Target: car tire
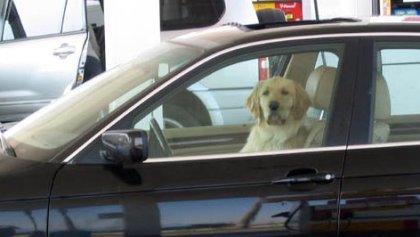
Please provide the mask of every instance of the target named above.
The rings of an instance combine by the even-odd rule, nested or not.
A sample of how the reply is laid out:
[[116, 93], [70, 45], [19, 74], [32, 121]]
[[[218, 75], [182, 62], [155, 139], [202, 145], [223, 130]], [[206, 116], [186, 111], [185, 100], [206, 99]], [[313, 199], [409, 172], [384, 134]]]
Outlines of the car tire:
[[286, 22], [287, 20], [285, 15], [283, 11], [279, 9], [275, 9], [267, 8], [268, 9], [263, 9], [256, 11], [258, 19], [260, 24], [269, 23], [275, 23]]
[[200, 122], [188, 111], [181, 107], [174, 105], [163, 106], [163, 112], [164, 122], [165, 128], [175, 128], [190, 127], [199, 126]]

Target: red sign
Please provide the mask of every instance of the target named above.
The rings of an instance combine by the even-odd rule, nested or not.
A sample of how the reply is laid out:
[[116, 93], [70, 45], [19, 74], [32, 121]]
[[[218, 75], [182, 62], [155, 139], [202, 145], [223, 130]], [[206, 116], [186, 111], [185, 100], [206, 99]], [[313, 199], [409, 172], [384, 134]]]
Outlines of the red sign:
[[280, 9], [285, 13], [287, 21], [299, 21], [303, 19], [302, 8], [302, 2], [300, 1], [282, 1], [280, 2], [276, 2], [275, 4], [275, 8]]

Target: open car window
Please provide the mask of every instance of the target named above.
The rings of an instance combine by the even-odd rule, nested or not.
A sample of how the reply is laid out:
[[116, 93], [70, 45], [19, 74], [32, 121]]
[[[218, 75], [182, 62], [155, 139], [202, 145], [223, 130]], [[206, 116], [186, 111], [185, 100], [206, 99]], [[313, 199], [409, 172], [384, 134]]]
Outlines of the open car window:
[[[227, 59], [216, 66], [211, 67], [177, 87], [164, 94], [148, 113], [144, 115], [144, 109], [130, 112], [120, 123], [115, 125], [113, 129], [140, 129], [146, 131], [148, 135], [148, 144], [149, 158], [162, 158], [176, 156], [197, 156], [244, 152], [276, 151], [281, 150], [323, 147], [324, 133], [328, 125], [328, 119], [331, 102], [333, 98], [335, 84], [340, 72], [340, 59], [343, 54], [343, 44], [324, 44], [301, 47], [281, 48], [275, 50], [256, 52]], [[250, 137], [253, 129], [260, 124], [280, 124], [285, 123], [286, 130], [276, 128], [280, 136], [287, 136], [294, 137], [289, 141], [280, 140], [281, 147], [274, 145], [256, 150], [247, 148], [252, 141]], [[287, 115], [280, 114], [274, 115], [262, 115], [274, 100], [285, 97], [289, 104]], [[86, 163], [95, 162], [94, 157], [98, 158], [101, 148], [101, 142], [99, 138], [92, 146], [77, 157], [76, 162]], [[273, 101], [262, 102], [265, 93], [258, 87], [273, 82]], [[285, 80], [288, 88], [278, 89], [283, 86], [274, 84], [279, 80]], [[322, 57], [326, 54], [330, 64], [323, 64]], [[255, 104], [261, 111], [255, 113]], [[266, 64], [262, 66], [262, 58]]]

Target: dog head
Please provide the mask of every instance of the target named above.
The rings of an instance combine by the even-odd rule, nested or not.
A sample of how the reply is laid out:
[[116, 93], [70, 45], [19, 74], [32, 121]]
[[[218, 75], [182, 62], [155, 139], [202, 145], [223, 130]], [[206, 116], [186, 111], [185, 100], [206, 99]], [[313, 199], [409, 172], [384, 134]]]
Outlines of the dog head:
[[260, 123], [265, 122], [269, 125], [278, 125], [276, 126], [284, 125], [287, 121], [296, 120], [301, 120], [304, 116], [310, 104], [310, 99], [306, 92], [301, 85], [292, 80], [280, 77], [275, 77], [262, 81], [256, 86], [247, 100], [246, 104], [250, 110], [254, 117], [258, 118]]

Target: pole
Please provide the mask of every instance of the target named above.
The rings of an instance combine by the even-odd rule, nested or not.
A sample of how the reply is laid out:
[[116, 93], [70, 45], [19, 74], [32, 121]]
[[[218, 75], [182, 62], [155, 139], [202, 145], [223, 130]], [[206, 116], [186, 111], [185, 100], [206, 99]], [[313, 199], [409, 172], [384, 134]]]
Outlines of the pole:
[[319, 17], [318, 2], [317, 0], [314, 0], [315, 14], [317, 22], [319, 19], [320, 21]]

